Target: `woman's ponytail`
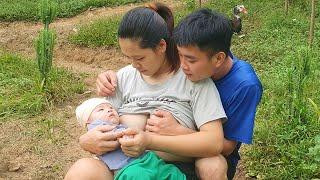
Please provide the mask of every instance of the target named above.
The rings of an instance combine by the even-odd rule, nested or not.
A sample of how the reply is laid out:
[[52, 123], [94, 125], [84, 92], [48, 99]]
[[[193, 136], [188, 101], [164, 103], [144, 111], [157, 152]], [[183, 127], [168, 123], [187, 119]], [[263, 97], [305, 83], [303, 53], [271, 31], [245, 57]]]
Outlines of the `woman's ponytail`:
[[171, 71], [176, 71], [180, 68], [180, 63], [177, 48], [173, 38], [174, 19], [173, 14], [169, 7], [163, 4], [159, 3], [152, 3], [144, 5], [146, 7], [141, 7], [135, 8], [126, 13], [121, 22], [119, 27], [118, 34], [119, 38], [129, 38], [137, 40], [140, 40], [140, 44], [141, 48], [150, 48], [155, 49], [160, 42], [161, 38], [165, 40], [167, 44], [166, 55], [168, 62], [171, 66]]

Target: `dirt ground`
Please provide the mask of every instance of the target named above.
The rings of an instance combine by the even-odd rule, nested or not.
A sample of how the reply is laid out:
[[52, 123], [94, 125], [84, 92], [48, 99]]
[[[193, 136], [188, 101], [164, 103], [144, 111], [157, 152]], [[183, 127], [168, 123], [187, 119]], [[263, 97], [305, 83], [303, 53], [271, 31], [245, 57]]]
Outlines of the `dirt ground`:
[[[128, 64], [122, 57], [118, 49], [102, 47], [100, 48], [92, 48], [80, 47], [69, 43], [67, 38], [71, 33], [75, 33], [75, 29], [81, 24], [88, 23], [96, 19], [116, 14], [123, 13], [138, 5], [133, 4], [114, 8], [103, 8], [91, 9], [73, 18], [59, 19], [54, 22], [51, 27], [57, 32], [57, 43], [55, 47], [54, 57], [54, 64], [60, 67], [64, 67], [75, 73], [84, 73], [88, 74], [85, 80], [88, 90], [86, 93], [78, 95], [72, 101], [54, 108], [39, 117], [32, 118], [27, 120], [20, 119], [8, 120], [0, 123], [0, 180], [5, 179], [62, 179], [71, 164], [81, 157], [90, 157], [90, 154], [80, 149], [77, 140], [84, 131], [77, 125], [74, 113], [75, 107], [78, 103], [91, 96], [95, 95], [95, 81], [96, 75], [106, 69], [111, 69], [116, 70]], [[40, 23], [24, 22], [16, 22], [8, 23], [0, 22], [0, 48], [20, 55], [31, 59], [35, 59], [35, 51], [33, 45], [33, 40], [37, 35], [42, 26]], [[236, 179], [245, 179], [243, 167], [239, 167]], [[165, 3], [170, 5], [173, 9], [179, 5], [179, 1], [170, 0], [166, 0]], [[54, 123], [54, 128], [50, 128], [48, 119]]]

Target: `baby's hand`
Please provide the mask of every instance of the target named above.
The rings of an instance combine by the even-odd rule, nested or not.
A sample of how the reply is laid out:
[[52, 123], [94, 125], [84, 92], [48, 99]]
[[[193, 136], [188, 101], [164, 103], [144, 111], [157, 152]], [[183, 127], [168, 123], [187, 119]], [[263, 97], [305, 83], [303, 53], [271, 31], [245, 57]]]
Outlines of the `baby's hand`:
[[[118, 133], [121, 133], [127, 128], [123, 127], [119, 127], [119, 126], [115, 128], [111, 131]], [[123, 135], [117, 139], [119, 140], [119, 138], [130, 139], [131, 139], [135, 136], [131, 135], [125, 135], [121, 134]]]
[[131, 135], [123, 135], [123, 138], [126, 139], [131, 139], [135, 136]]

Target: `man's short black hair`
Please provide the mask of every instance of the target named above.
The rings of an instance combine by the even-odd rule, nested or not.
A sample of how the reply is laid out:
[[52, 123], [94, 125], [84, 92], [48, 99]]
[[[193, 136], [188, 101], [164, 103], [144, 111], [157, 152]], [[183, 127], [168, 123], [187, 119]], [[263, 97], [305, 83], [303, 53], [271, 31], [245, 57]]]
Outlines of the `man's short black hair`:
[[233, 33], [230, 20], [223, 15], [215, 11], [208, 9], [201, 9], [194, 12], [182, 19], [175, 29], [174, 32], [174, 38], [178, 46], [185, 46], [194, 45], [198, 46], [200, 50], [207, 52], [209, 57], [221, 51], [227, 55], [230, 50], [231, 40]]

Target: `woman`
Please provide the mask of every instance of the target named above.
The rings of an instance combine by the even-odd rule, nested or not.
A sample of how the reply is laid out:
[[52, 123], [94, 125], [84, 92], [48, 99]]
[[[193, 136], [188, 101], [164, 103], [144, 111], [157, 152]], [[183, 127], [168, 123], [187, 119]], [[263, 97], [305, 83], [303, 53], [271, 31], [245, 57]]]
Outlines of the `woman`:
[[[113, 105], [119, 107], [118, 111], [125, 120], [121, 121], [131, 127], [138, 122], [145, 122], [146, 115], [151, 113], [156, 108], [164, 109], [171, 112], [179, 123], [189, 128], [196, 129], [200, 131], [192, 134], [173, 136], [162, 136], [132, 129], [127, 130], [121, 134], [116, 134], [109, 132], [112, 127], [104, 126], [99, 127], [83, 135], [80, 139], [80, 144], [83, 149], [96, 154], [101, 154], [113, 150], [118, 147], [120, 142], [123, 152], [129, 156], [137, 156], [147, 149], [169, 153], [189, 157], [207, 157], [217, 155], [221, 152], [222, 148], [223, 136], [221, 120], [226, 117], [220, 101], [219, 95], [212, 81], [208, 79], [195, 83], [191, 82], [182, 71], [179, 67], [180, 66], [177, 50], [172, 38], [173, 22], [173, 17], [169, 8], [160, 4], [153, 4], [147, 7], [140, 7], [129, 11], [124, 17], [120, 24], [118, 32], [119, 43], [122, 53], [132, 61], [132, 66], [128, 66], [120, 70], [117, 75], [118, 81], [116, 95], [108, 99], [113, 102]], [[111, 179], [112, 175], [108, 169], [102, 163], [97, 160], [91, 159], [81, 159], [72, 166], [65, 179], [81, 178], [86, 179]], [[116, 140], [123, 135], [133, 135], [132, 139], [120, 138], [119, 142]], [[136, 114], [138, 118], [134, 118], [135, 122], [130, 118], [124, 118], [131, 115]], [[207, 101], [207, 99], [213, 99], [216, 101]]]

